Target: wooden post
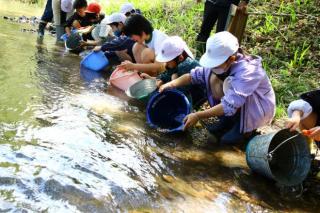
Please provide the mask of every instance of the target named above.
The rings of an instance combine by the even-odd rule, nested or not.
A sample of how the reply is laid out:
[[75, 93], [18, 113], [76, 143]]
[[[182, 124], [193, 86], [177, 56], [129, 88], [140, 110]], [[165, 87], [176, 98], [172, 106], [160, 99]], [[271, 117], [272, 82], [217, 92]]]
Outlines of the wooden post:
[[230, 8], [229, 16], [227, 24], [228, 28], [228, 31], [238, 38], [239, 43], [240, 45], [245, 31], [245, 30], [248, 17], [248, 13], [246, 12], [242, 12], [238, 10], [236, 10], [236, 6], [234, 5], [233, 4]]

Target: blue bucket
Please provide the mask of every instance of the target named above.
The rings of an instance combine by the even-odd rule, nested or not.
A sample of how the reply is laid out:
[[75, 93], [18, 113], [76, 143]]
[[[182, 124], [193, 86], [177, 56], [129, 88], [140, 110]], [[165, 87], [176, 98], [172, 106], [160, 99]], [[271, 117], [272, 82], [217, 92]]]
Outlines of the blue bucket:
[[246, 157], [247, 163], [250, 169], [262, 175], [274, 180], [284, 186], [292, 186], [300, 184], [307, 176], [309, 172], [311, 164], [311, 156], [306, 137], [296, 132], [291, 132], [287, 129], [284, 129], [277, 132], [264, 135], [255, 136], [248, 144], [246, 150]]
[[[68, 37], [68, 36], [66, 33], [64, 34], [59, 38], [65, 42], [67, 41]], [[71, 32], [72, 34], [77, 33], [77, 29], [73, 29]]]
[[95, 71], [99, 71], [105, 68], [109, 63], [108, 59], [106, 57], [102, 51], [99, 51], [97, 52], [94, 51], [92, 52], [86, 56], [85, 56], [81, 62], [81, 65], [87, 68], [88, 69]]
[[82, 66], [80, 66], [80, 75], [84, 81], [85, 80], [87, 82], [91, 82], [95, 81], [99, 79], [103, 79], [102, 73], [100, 72], [96, 72], [88, 69]]
[[147, 107], [147, 121], [149, 125], [153, 128], [157, 128], [165, 132], [169, 132], [170, 133], [182, 131], [184, 126], [183, 120], [185, 116], [191, 112], [191, 107], [189, 101], [185, 95], [181, 92], [177, 90], [167, 90], [161, 93], [157, 92], [150, 98]]

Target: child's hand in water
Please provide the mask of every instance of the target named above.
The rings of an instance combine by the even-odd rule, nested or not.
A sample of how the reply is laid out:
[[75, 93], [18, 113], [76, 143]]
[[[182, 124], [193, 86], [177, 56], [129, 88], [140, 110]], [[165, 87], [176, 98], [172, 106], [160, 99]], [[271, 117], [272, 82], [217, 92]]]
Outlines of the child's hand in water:
[[130, 61], [125, 61], [123, 62], [119, 65], [118, 66], [119, 68], [127, 70], [134, 70], [135, 68], [134, 64], [135, 66], [135, 64]]
[[165, 90], [175, 88], [174, 84], [171, 82], [173, 81], [169, 82], [165, 84], [160, 86], [159, 91], [160, 93], [164, 91]]
[[320, 141], [320, 126], [315, 126], [317, 127], [312, 128], [308, 131], [310, 131], [309, 137], [317, 141]]
[[185, 125], [184, 126], [184, 131], [188, 128], [193, 126], [199, 121], [199, 117], [195, 114], [197, 113], [192, 113], [188, 115], [183, 119], [185, 120], [183, 120]]
[[151, 79], [151, 76], [145, 73], [141, 73], [140, 76], [141, 78], [146, 79]]
[[101, 46], [96, 46], [93, 50], [93, 51], [98, 52], [101, 50]]

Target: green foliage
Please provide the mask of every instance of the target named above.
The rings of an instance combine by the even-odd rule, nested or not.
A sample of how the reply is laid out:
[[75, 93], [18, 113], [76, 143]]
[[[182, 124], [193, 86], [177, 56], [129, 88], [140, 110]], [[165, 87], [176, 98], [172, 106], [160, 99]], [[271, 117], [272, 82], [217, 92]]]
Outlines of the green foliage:
[[277, 108], [276, 117], [281, 117], [285, 115], [287, 105], [293, 100], [298, 98], [301, 93], [320, 87], [320, 83], [319, 79], [320, 75], [320, 65], [319, 61], [320, 51], [320, 38], [318, 30], [319, 20], [317, 17], [320, 12], [319, 8], [320, 1], [308, 0], [280, 1], [273, 0], [269, 1], [256, 1], [252, 2], [253, 11], [268, 14], [263, 16], [257, 16], [251, 15], [248, 20], [246, 34], [243, 44], [250, 53], [254, 53], [263, 57], [263, 66], [269, 75], [276, 94], [277, 104]]
[[303, 44], [302, 48], [298, 47], [295, 51], [293, 59], [291, 60], [288, 66], [290, 69], [300, 67], [298, 66], [302, 66], [305, 59], [305, 57], [307, 54], [309, 50], [310, 46], [311, 45], [306, 46], [306, 40]]
[[47, 2], [44, 0], [18, 0], [18, 1], [29, 4], [33, 4], [44, 5], [44, 2]]

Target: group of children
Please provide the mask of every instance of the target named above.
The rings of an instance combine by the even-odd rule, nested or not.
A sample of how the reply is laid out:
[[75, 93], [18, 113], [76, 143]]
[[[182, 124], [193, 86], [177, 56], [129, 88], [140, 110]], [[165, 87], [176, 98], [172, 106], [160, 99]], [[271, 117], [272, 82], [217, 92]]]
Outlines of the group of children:
[[[98, 3], [92, 3], [87, 6], [86, 0], [75, 0], [73, 6], [76, 11], [67, 21], [65, 25], [65, 30], [68, 36], [72, 35], [72, 29], [82, 30], [82, 36], [84, 41], [83, 45], [94, 45], [94, 51], [103, 51], [108, 59], [115, 58], [119, 63], [118, 67], [127, 70], [136, 70], [140, 72], [142, 78], [155, 78], [160, 92], [173, 88], [181, 88], [189, 95], [196, 110], [206, 99], [210, 105], [209, 109], [192, 113], [184, 117], [185, 129], [192, 127], [200, 120], [215, 116], [220, 120], [208, 126], [209, 132], [219, 138], [221, 144], [232, 144], [237, 143], [254, 134], [257, 129], [271, 122], [275, 114], [275, 94], [270, 81], [262, 65], [262, 59], [258, 56], [246, 54], [239, 46], [238, 39], [227, 31], [218, 32], [206, 41], [206, 50], [198, 62], [182, 38], [175, 36], [169, 36], [160, 30], [154, 29], [151, 23], [134, 8], [132, 4], [127, 3], [122, 6], [119, 12], [107, 16], [102, 19], [100, 14], [101, 8]], [[316, 141], [320, 141], [320, 89], [302, 95], [300, 100], [292, 102], [288, 109], [289, 118], [286, 127], [293, 131], [299, 129], [308, 129], [308, 136]], [[105, 42], [89, 42], [89, 40], [94, 40], [91, 33], [97, 25], [102, 23], [107, 26], [113, 33]], [[105, 32], [106, 27], [101, 25]]]

